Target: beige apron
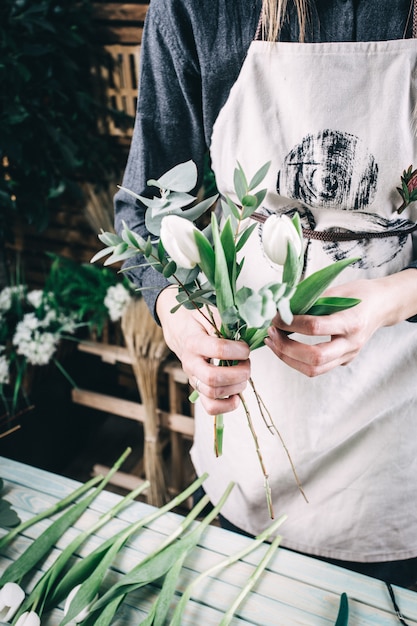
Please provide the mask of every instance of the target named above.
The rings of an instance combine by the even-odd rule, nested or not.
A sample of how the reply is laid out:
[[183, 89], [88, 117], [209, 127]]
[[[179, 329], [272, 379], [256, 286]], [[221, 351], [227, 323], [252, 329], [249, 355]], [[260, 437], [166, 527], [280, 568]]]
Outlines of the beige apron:
[[[339, 282], [387, 275], [402, 270], [412, 259], [412, 235], [402, 234], [338, 241], [328, 231], [382, 233], [407, 229], [417, 218], [414, 208], [398, 215], [401, 199], [397, 190], [403, 170], [417, 163], [417, 145], [415, 129], [417, 41], [410, 39], [397, 41], [311, 44], [252, 42], [240, 74], [214, 126], [211, 154], [218, 187], [223, 194], [233, 195], [233, 171], [238, 160], [249, 178], [267, 161], [272, 161], [265, 184], [268, 191], [261, 213], [299, 211], [308, 238], [306, 274], [344, 257], [361, 257], [360, 261], [340, 275]], [[285, 365], [265, 346], [251, 355], [253, 379], [287, 444], [309, 502], [302, 498], [279, 440], [266, 430], [249, 389], [245, 393], [255, 423], [265, 464], [270, 476], [275, 514], [287, 513], [289, 519], [281, 529], [286, 546], [312, 554], [354, 561], [394, 560], [417, 557], [417, 326], [407, 322], [378, 330], [352, 363], [311, 380]], [[211, 475], [204, 488], [215, 503], [230, 479], [237, 484], [223, 510], [226, 519], [255, 535], [270, 523], [265, 501], [263, 477], [242, 408], [225, 416], [224, 453], [219, 459], [214, 456], [212, 419], [197, 405], [195, 439], [191, 455], [198, 473], [206, 471]], [[251, 239], [241, 277], [242, 284], [258, 287], [281, 276], [263, 255], [259, 225]], [[318, 239], [308, 231], [327, 232]]]

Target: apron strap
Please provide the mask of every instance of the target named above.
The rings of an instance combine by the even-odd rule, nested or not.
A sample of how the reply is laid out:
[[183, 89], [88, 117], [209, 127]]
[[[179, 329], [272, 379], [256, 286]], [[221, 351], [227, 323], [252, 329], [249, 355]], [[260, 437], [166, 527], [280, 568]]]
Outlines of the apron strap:
[[413, 38], [417, 38], [417, 1], [415, 0], [413, 0], [413, 19], [412, 32], [412, 36]]
[[[394, 237], [400, 237], [408, 235], [417, 230], [417, 223], [404, 228], [373, 232], [363, 231], [353, 232], [341, 231], [317, 231], [303, 228], [302, 232], [304, 239], [313, 239], [323, 241], [355, 241], [364, 239], [368, 239]], [[264, 223], [268, 217], [264, 215], [256, 212], [251, 215], [252, 219], [260, 223]]]

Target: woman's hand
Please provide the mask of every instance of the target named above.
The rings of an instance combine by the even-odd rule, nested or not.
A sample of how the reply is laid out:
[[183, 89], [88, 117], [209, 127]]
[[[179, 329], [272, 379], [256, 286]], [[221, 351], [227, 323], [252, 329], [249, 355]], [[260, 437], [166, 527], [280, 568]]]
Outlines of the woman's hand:
[[[358, 280], [327, 290], [326, 295], [360, 298], [361, 302], [355, 307], [327, 316], [315, 316], [303, 315], [295, 316], [292, 324], [288, 326], [284, 324], [278, 314], [274, 319], [265, 343], [277, 356], [289, 366], [310, 377], [318, 376], [340, 365], [347, 365], [353, 360], [378, 328], [394, 325], [417, 313], [417, 273], [415, 269], [409, 269], [391, 276], [369, 280]], [[293, 339], [289, 336], [292, 332], [313, 337], [325, 336], [330, 340], [312, 345], [307, 345]]]
[[[245, 388], [250, 375], [249, 347], [244, 342], [229, 340], [217, 337], [209, 319], [203, 316], [204, 310], [190, 310], [180, 307], [174, 314], [170, 311], [177, 303], [176, 297], [177, 291], [176, 287], [167, 287], [159, 296], [157, 302], [157, 313], [163, 329], [165, 340], [168, 346], [177, 356], [182, 363], [182, 367], [189, 379], [192, 386], [198, 389], [201, 401], [206, 411], [212, 415], [229, 412], [237, 408], [240, 401], [238, 396]], [[222, 360], [238, 363], [232, 366], [216, 366], [215, 363]]]

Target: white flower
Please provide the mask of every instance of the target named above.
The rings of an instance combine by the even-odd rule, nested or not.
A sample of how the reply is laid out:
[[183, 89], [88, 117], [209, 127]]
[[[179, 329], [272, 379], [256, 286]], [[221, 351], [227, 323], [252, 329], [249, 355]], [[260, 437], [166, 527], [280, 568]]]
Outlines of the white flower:
[[12, 287], [6, 287], [1, 290], [0, 295], [0, 311], [6, 312], [10, 309], [12, 305], [13, 297], [23, 297], [26, 289], [24, 285], [20, 285]]
[[289, 241], [294, 247], [298, 258], [302, 251], [302, 240], [298, 232], [291, 219], [285, 215], [271, 215], [266, 221], [263, 226], [262, 235], [262, 240], [265, 253], [273, 263], [284, 266], [286, 260]]
[[109, 312], [109, 315], [112, 321], [116, 321], [121, 318], [126, 308], [131, 300], [131, 296], [128, 290], [120, 283], [116, 285], [109, 287], [104, 300], [104, 304], [107, 308]]
[[17, 621], [15, 626], [40, 626], [41, 622], [40, 617], [33, 611], [26, 611], [21, 615]]
[[[89, 613], [90, 608], [97, 598], [98, 594], [78, 613], [78, 615], [72, 620], [76, 623], [80, 623], [86, 619]], [[67, 598], [65, 602], [64, 609], [64, 615], [67, 615], [70, 608], [71, 603], [81, 586], [81, 583], [72, 589]]]
[[9, 363], [7, 358], [6, 355], [1, 355], [1, 352], [3, 352], [5, 348], [2, 346], [0, 346], [0, 385], [7, 384], [9, 383]]
[[37, 319], [33, 313], [27, 313], [17, 325], [13, 339], [13, 343], [17, 348], [17, 353], [26, 357], [29, 363], [36, 365], [46, 365], [52, 357], [60, 340], [59, 334], [48, 332], [42, 330], [42, 321]]
[[43, 297], [43, 291], [39, 289], [38, 290], [34, 290], [30, 291], [27, 295], [27, 300], [35, 309], [39, 308], [42, 303]]
[[0, 619], [4, 622], [11, 621], [25, 598], [25, 593], [19, 585], [13, 582], [8, 582], [0, 589]]
[[161, 240], [166, 251], [173, 261], [180, 267], [186, 269], [193, 269], [200, 261], [200, 255], [195, 238], [195, 234], [198, 230], [191, 221], [176, 215], [168, 215], [162, 219], [161, 225], [160, 236]]

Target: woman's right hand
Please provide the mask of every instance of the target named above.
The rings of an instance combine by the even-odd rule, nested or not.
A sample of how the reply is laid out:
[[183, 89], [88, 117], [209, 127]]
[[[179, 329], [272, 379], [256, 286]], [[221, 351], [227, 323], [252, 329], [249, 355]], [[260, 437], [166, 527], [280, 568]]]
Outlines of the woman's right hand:
[[[204, 317], [204, 309], [198, 310], [189, 310], [181, 306], [175, 313], [171, 313], [171, 309], [178, 304], [176, 298], [177, 288], [173, 286], [165, 289], [158, 296], [156, 310], [163, 330], [166, 343], [181, 361], [183, 370], [188, 377], [191, 385], [198, 390], [202, 404], [209, 414], [214, 415], [228, 412], [236, 409], [240, 401], [238, 394], [244, 390], [250, 375], [249, 347], [246, 343], [217, 337], [209, 319]], [[237, 362], [234, 366], [217, 366], [218, 361], [226, 361]]]

